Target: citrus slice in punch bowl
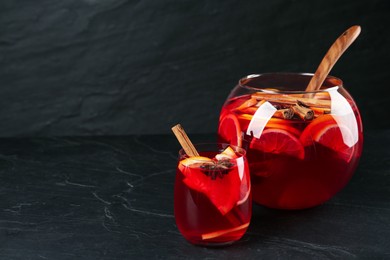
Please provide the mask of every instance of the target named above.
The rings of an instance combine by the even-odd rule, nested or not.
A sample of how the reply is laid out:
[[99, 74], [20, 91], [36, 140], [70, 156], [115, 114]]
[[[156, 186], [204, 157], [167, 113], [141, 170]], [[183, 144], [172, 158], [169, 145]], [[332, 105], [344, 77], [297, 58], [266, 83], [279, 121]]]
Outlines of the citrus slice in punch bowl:
[[226, 114], [220, 121], [218, 129], [218, 135], [225, 141], [232, 145], [236, 146], [241, 147], [242, 143], [241, 134], [241, 128], [239, 122], [237, 118], [234, 114]]
[[281, 129], [266, 129], [261, 134], [260, 138], [253, 138], [250, 144], [250, 148], [266, 153], [287, 155], [293, 157], [300, 159], [304, 159], [305, 153], [304, 149], [300, 141], [292, 134], [285, 130]]

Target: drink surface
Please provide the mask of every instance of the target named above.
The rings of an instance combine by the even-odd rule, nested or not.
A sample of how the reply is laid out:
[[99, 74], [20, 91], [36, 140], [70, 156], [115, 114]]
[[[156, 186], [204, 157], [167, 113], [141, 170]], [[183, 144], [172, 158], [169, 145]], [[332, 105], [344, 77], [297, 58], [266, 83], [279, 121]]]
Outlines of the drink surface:
[[209, 161], [201, 161], [190, 164], [186, 163], [186, 158], [182, 159], [178, 164], [175, 183], [174, 200], [174, 210], [176, 223], [183, 236], [191, 243], [203, 245], [220, 245], [233, 242], [241, 238], [246, 231], [250, 221], [251, 216], [250, 177], [247, 163], [245, 158], [239, 155], [237, 158], [223, 158], [219, 160], [215, 159], [216, 153], [208, 152], [200, 152], [201, 157], [206, 158], [214, 158]]
[[344, 98], [339, 92], [322, 92], [313, 97], [306, 97], [301, 94], [273, 94], [258, 92], [231, 98], [226, 101], [221, 111], [218, 131], [219, 141], [241, 146], [246, 149], [251, 175], [253, 200], [258, 203], [272, 208], [291, 209], [299, 209], [313, 207], [326, 201], [343, 188], [352, 176], [361, 155], [363, 138], [362, 133], [360, 116], [352, 99]]

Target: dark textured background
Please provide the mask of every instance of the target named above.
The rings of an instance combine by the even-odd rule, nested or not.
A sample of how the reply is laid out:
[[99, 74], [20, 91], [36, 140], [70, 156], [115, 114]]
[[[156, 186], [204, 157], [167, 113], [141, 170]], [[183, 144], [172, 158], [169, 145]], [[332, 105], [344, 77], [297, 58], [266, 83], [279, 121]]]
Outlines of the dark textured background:
[[0, 136], [136, 134], [168, 133], [172, 125], [180, 121], [189, 133], [212, 132], [216, 130], [219, 110], [229, 92], [240, 77], [253, 73], [278, 71], [313, 72], [332, 42], [349, 26], [359, 23], [362, 27], [362, 34], [335, 66], [331, 74], [340, 77], [360, 107], [366, 128], [390, 128], [390, 121], [383, 118], [383, 110], [390, 100], [385, 91], [389, 78], [388, 68], [389, 54], [389, 34], [388, 29], [390, 13], [389, 0], [341, 1], [336, 0], [318, 1], [303, 0], [247, 1], [229, 0], [216, 2], [191, 0], [183, 1], [70, 0], [58, 0], [16, 1], [6, 0], [0, 3]]

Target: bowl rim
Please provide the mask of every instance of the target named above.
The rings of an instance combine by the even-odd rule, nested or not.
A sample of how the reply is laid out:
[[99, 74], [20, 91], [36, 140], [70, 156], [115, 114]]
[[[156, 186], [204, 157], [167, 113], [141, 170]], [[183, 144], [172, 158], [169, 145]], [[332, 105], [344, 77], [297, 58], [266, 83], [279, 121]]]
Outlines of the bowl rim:
[[255, 74], [250, 74], [239, 79], [238, 84], [239, 87], [250, 90], [258, 92], [263, 92], [269, 94], [282, 94], [280, 93], [289, 94], [295, 94], [304, 93], [306, 94], [311, 93], [316, 94], [314, 93], [327, 92], [339, 88], [343, 88], [343, 82], [340, 78], [330, 75], [327, 76], [325, 80], [330, 82], [333, 81], [338, 83], [331, 84], [335, 86], [327, 87], [323, 87], [318, 90], [311, 91], [299, 90], [283, 90], [273, 91], [273, 90], [250, 86], [246, 85], [245, 81], [255, 78], [259, 78], [263, 76], [296, 76], [313, 77], [314, 73], [298, 72], [297, 73], [291, 72], [269, 72], [265, 73]]

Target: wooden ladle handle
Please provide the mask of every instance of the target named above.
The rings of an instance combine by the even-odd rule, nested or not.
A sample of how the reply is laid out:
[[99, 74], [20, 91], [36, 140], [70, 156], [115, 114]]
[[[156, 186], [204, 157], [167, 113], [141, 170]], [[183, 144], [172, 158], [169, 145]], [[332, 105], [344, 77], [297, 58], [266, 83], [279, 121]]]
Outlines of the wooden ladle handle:
[[322, 60], [317, 69], [314, 75], [311, 79], [305, 91], [314, 91], [319, 89], [333, 67], [336, 62], [345, 51], [354, 41], [357, 38], [361, 31], [361, 27], [357, 25], [351, 27], [347, 30], [340, 36], [337, 39], [332, 45]]

